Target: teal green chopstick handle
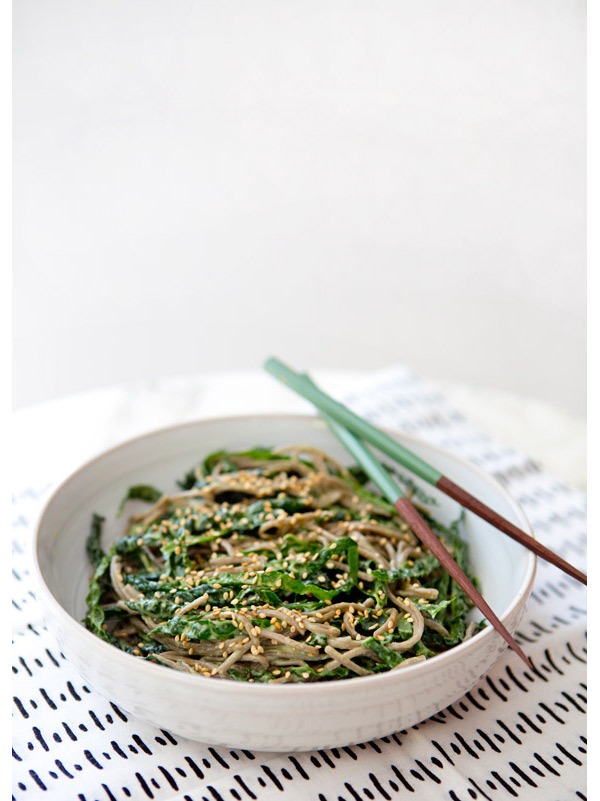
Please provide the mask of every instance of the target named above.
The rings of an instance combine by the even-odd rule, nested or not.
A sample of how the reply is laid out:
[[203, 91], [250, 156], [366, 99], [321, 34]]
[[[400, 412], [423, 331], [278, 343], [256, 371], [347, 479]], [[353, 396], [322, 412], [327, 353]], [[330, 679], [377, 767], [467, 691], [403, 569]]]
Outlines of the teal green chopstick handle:
[[265, 366], [267, 370], [283, 382], [288, 384], [300, 394], [313, 402], [321, 412], [328, 412], [331, 417], [341, 422], [386, 454], [428, 482], [497, 529], [580, 582], [587, 585], [587, 576], [582, 572], [489, 507], [394, 440], [319, 390], [307, 374], [296, 373], [275, 358], [267, 360]]
[[264, 365], [266, 371], [293, 389], [316, 406], [322, 412], [345, 426], [377, 448], [429, 483], [435, 485], [442, 478], [442, 474], [409, 450], [332, 398], [322, 391], [308, 378], [292, 370], [276, 358], [269, 358]]
[[404, 495], [388, 471], [378, 461], [368, 449], [346, 428], [337, 423], [325, 413], [321, 415], [332, 432], [336, 436], [365, 472], [377, 486], [392, 505]]

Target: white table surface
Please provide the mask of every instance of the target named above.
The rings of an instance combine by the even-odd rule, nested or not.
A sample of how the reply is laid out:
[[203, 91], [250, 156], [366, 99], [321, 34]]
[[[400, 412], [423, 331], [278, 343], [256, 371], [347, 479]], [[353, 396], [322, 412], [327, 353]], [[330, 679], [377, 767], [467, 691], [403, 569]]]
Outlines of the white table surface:
[[[13, 412], [13, 486], [24, 482], [59, 480], [93, 455], [122, 440], [155, 428], [197, 418], [273, 411], [310, 412], [312, 407], [261, 370], [207, 372], [111, 386], [59, 398], [22, 408]], [[479, 429], [507, 445], [528, 454], [550, 473], [577, 489], [586, 490], [586, 425], [584, 421], [539, 400], [461, 384], [433, 382], [453, 405]], [[359, 386], [369, 375], [369, 371], [315, 370], [314, 376], [328, 392], [339, 397]]]

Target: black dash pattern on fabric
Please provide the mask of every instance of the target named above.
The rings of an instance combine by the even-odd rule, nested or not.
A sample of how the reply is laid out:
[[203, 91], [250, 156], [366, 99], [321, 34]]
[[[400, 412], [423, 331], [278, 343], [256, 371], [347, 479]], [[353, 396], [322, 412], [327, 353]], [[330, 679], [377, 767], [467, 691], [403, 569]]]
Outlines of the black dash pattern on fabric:
[[[309, 753], [270, 754], [198, 744], [164, 729], [135, 720], [110, 699], [102, 698], [80, 678], [43, 622], [45, 616], [30, 582], [29, 541], [42, 501], [54, 484], [50, 480], [40, 487], [18, 487], [13, 496], [13, 742], [13, 801], [147, 801], [246, 801], [269, 801], [282, 797], [302, 801], [366, 801], [423, 798], [432, 801], [505, 801], [512, 798], [533, 801], [564, 797], [586, 798], [586, 708], [587, 690], [586, 589], [541, 560], [533, 593], [516, 635], [534, 663], [530, 671], [508, 652], [466, 696], [415, 727], [373, 741]], [[456, 453], [498, 478], [523, 506], [539, 540], [585, 568], [586, 522], [585, 496], [542, 472], [536, 462], [477, 431], [432, 387], [411, 371], [399, 366], [375, 374], [370, 385], [344, 401], [375, 424], [406, 431]]]

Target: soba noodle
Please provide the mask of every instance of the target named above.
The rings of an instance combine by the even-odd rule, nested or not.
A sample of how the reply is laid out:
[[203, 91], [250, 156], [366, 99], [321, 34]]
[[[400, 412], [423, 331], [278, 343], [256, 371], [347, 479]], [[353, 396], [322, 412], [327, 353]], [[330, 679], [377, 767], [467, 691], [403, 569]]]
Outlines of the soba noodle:
[[[471, 601], [414, 535], [390, 504], [369, 489], [359, 471], [348, 470], [320, 450], [305, 446], [213, 454], [179, 483], [180, 490], [166, 495], [149, 486], [131, 487], [122, 505], [135, 498], [150, 504], [143, 512], [131, 518], [124, 535], [105, 553], [101, 550], [102, 518], [95, 514], [87, 550], [96, 568], [90, 587], [85, 623], [91, 631], [131, 654], [179, 670], [210, 677], [269, 683], [309, 682], [348, 678], [399, 669], [431, 657], [461, 642], [481, 626], [468, 622]], [[466, 545], [460, 537], [461, 519], [445, 526], [430, 513], [431, 501], [403, 478], [408, 493], [464, 570], [469, 573]]]

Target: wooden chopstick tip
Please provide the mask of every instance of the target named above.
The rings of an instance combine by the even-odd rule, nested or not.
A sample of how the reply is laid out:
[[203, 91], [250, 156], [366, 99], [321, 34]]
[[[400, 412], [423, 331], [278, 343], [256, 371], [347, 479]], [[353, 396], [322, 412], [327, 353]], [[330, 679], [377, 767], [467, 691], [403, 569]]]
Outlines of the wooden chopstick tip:
[[530, 670], [535, 670], [535, 669], [531, 660], [514, 640], [513, 641], [514, 644], [509, 643], [509, 647], [516, 653]]
[[440, 563], [450, 574], [492, 626], [514, 652], [521, 658], [528, 668], [532, 667], [528, 658], [501, 621], [442, 543], [419, 514], [406, 497], [401, 497], [393, 505], [418, 538], [425, 544]]

